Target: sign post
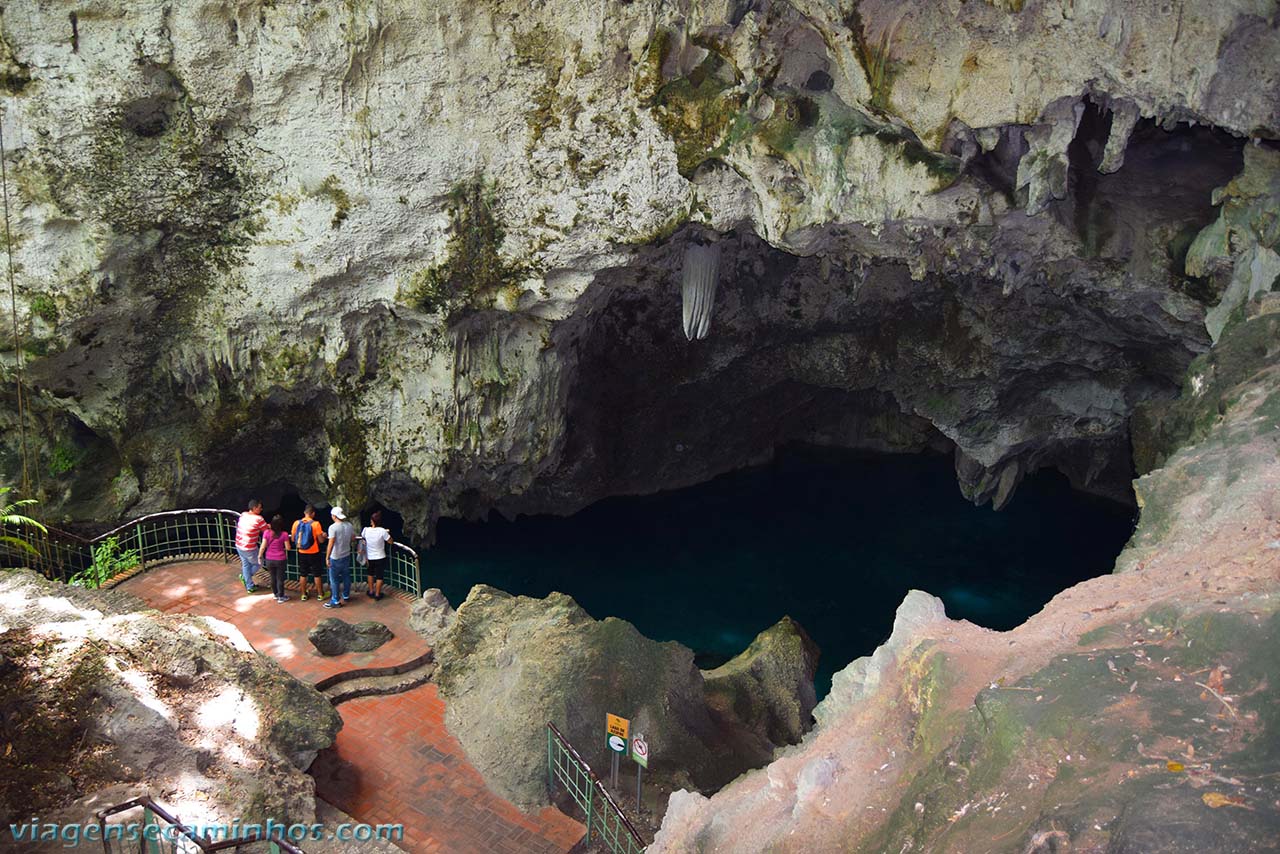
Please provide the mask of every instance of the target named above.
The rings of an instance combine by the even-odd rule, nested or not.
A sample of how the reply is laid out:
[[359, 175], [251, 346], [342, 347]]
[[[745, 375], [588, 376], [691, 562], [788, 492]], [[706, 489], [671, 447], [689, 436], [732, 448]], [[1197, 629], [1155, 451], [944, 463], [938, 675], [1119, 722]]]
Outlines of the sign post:
[[638, 814], [642, 812], [642, 770], [647, 767], [649, 754], [649, 747], [643, 735], [638, 733], [631, 739], [631, 755], [637, 766], [636, 809]]
[[629, 720], [607, 713], [606, 717], [607, 745], [612, 752], [611, 775], [611, 785], [616, 789], [618, 785], [619, 759], [621, 755], [627, 751], [629, 731]]

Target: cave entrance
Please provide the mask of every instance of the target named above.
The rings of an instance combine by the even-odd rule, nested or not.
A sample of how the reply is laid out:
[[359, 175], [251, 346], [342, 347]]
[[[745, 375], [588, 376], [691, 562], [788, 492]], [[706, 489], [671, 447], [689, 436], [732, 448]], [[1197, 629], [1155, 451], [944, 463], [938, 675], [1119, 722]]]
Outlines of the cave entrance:
[[909, 589], [918, 588], [942, 597], [949, 615], [995, 629], [1008, 630], [1038, 611], [1056, 592], [1109, 571], [1132, 530], [1132, 510], [1073, 490], [1064, 476], [1046, 469], [1025, 479], [1016, 500], [1000, 513], [968, 502], [957, 492], [951, 459], [939, 454], [881, 454], [789, 444], [765, 465], [735, 471], [691, 487], [641, 496], [608, 498], [569, 516], [526, 515], [511, 522], [496, 516], [485, 522], [439, 521], [437, 543], [424, 560], [424, 584], [441, 588], [452, 603], [461, 603], [474, 583], [486, 583], [512, 593], [541, 597], [558, 590], [574, 597], [593, 617], [621, 616], [650, 638], [678, 641], [696, 651], [699, 667], [713, 667], [743, 650], [758, 632], [789, 614], [809, 632], [822, 650], [816, 690], [824, 696], [834, 672], [873, 649], [889, 635], [895, 609]]

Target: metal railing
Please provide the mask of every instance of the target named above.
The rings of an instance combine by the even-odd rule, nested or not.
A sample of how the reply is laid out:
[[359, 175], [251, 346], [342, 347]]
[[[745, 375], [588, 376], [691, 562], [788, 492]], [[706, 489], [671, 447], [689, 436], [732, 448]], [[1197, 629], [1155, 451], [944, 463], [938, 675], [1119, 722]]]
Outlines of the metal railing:
[[589, 844], [594, 836], [614, 854], [641, 854], [647, 847], [639, 833], [586, 762], [564, 737], [553, 723], [547, 723], [548, 786], [553, 790], [558, 781], [586, 816], [586, 833], [583, 840]]
[[[221, 851], [260, 852], [267, 854], [306, 854], [283, 837], [284, 829], [279, 827], [280, 836], [272, 836], [265, 833], [260, 825], [251, 825], [242, 833], [234, 837], [216, 841], [206, 836], [202, 837], [150, 798], [143, 796], [99, 811], [95, 815], [105, 854], [123, 854], [134, 851], [140, 854], [196, 854]], [[138, 808], [143, 808], [143, 821], [140, 827], [120, 824], [108, 825], [107, 817]]]
[[[91, 539], [53, 528], [43, 531], [30, 526], [9, 526], [3, 532], [26, 543], [33, 552], [9, 548], [0, 551], [0, 566], [32, 569], [53, 580], [67, 582], [99, 561], [111, 559], [119, 572], [182, 560], [198, 560], [220, 557], [229, 561], [237, 559], [235, 544], [236, 523], [240, 514], [231, 510], [211, 508], [194, 508], [150, 514], [131, 521]], [[417, 595], [421, 593], [420, 560], [416, 551], [400, 542], [390, 546], [386, 582], [388, 586]], [[290, 550], [286, 567], [286, 578], [293, 580], [299, 578], [297, 552]], [[352, 566], [353, 582], [360, 579], [364, 568]]]

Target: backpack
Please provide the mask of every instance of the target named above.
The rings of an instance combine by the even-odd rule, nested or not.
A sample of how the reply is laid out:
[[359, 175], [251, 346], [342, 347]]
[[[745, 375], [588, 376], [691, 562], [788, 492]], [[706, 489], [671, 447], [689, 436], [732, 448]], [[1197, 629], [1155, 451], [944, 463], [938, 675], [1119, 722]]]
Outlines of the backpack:
[[297, 523], [295, 531], [295, 545], [298, 550], [306, 550], [311, 548], [315, 543], [313, 523], [304, 519]]

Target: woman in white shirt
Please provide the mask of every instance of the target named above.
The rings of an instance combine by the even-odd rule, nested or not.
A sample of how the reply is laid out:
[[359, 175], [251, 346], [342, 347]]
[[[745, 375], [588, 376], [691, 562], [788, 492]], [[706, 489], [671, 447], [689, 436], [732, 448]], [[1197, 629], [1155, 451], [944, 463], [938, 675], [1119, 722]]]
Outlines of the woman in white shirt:
[[386, 571], [389, 561], [388, 550], [393, 541], [389, 531], [381, 526], [382, 511], [374, 511], [370, 518], [370, 524], [361, 531], [361, 538], [364, 542], [367, 561], [368, 583], [366, 594], [377, 601], [383, 598], [382, 589]]

